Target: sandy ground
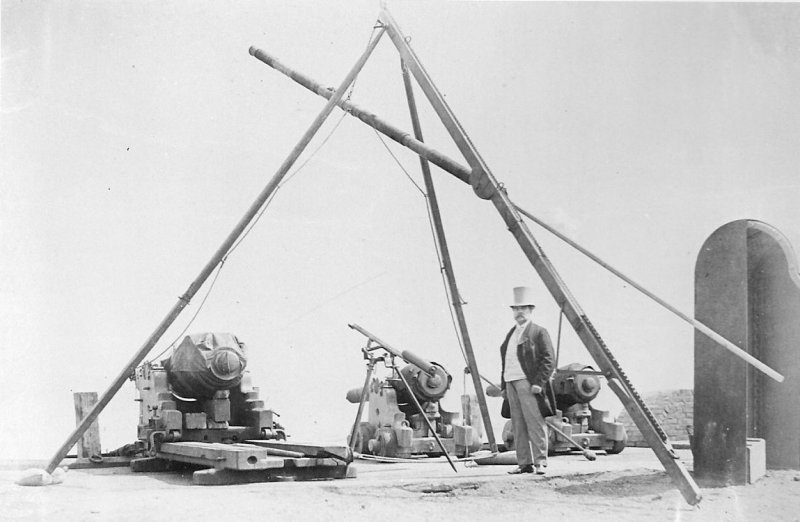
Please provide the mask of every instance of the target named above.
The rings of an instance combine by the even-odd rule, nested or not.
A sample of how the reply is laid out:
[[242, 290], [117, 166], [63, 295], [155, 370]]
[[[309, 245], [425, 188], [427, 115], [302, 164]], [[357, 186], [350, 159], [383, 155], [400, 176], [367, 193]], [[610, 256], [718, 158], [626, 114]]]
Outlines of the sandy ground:
[[[457, 474], [442, 460], [405, 464], [385, 464], [356, 460], [357, 478], [331, 481], [281, 482], [228, 486], [194, 486], [190, 475], [176, 472], [147, 474], [132, 473], [126, 468], [69, 471], [64, 483], [45, 487], [22, 487], [13, 483], [20, 474], [19, 464], [7, 464], [0, 469], [0, 511], [2, 520], [108, 520], [123, 521], [200, 519], [205, 520], [245, 520], [252, 519], [303, 520], [378, 520], [390, 517], [396, 520], [513, 520], [521, 514], [530, 518], [541, 516], [576, 517], [590, 521], [621, 520], [763, 520], [800, 521], [800, 471], [771, 471], [754, 485], [703, 489], [703, 499], [697, 507], [687, 505], [649, 449], [627, 448], [621, 455], [601, 456], [593, 463], [576, 454], [551, 458], [547, 476], [507, 475], [510, 466], [479, 466], [469, 463], [456, 463]], [[681, 457], [691, 470], [691, 453], [681, 451]]]

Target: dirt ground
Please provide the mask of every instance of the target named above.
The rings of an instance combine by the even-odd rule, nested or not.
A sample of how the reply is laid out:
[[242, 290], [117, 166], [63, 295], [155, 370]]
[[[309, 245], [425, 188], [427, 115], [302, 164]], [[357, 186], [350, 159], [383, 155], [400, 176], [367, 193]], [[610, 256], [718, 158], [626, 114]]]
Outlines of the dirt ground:
[[[403, 464], [386, 464], [356, 460], [357, 478], [331, 481], [281, 482], [227, 486], [194, 486], [188, 473], [173, 472], [148, 474], [132, 473], [126, 468], [69, 471], [63, 484], [40, 487], [22, 487], [13, 483], [20, 475], [21, 463], [5, 463], [0, 469], [0, 513], [3, 520], [36, 520], [123, 521], [200, 519], [223, 520], [273, 519], [278, 520], [380, 520], [389, 517], [398, 520], [512, 520], [524, 513], [532, 517], [576, 517], [591, 521], [630, 520], [737, 520], [746, 521], [763, 520], [800, 521], [800, 471], [771, 471], [753, 485], [702, 489], [703, 499], [698, 506], [689, 506], [671, 482], [650, 449], [628, 447], [620, 455], [600, 456], [593, 463], [576, 454], [551, 458], [546, 476], [506, 474], [512, 466], [478, 466], [471, 463], [456, 463], [457, 474], [442, 460]], [[691, 452], [681, 451], [681, 457], [691, 470]]]

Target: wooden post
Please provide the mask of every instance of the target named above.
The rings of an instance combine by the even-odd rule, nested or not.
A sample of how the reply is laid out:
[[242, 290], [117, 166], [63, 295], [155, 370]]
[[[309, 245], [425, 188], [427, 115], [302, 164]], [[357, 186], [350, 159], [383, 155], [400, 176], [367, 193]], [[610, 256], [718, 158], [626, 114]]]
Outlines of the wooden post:
[[[445, 235], [439, 207], [428, 161], [420, 155], [420, 163], [426, 189], [427, 200], [432, 220], [441, 261], [446, 283], [452, 309], [456, 316], [460, 338], [463, 344], [463, 350], [475, 391], [477, 400], [491, 451], [496, 452], [497, 446], [489, 413], [480, 379], [480, 375], [462, 307], [461, 297], [458, 289]], [[421, 142], [423, 141], [422, 133], [410, 78], [407, 68], [403, 62], [402, 72], [415, 138]]]
[[[88, 459], [93, 456], [97, 455], [101, 455], [101, 448], [99, 428], [99, 423], [96, 419], [78, 441], [77, 446], [77, 453], [78, 459]], [[83, 420], [86, 416], [94, 407], [98, 400], [98, 396], [97, 392], [73, 392], [76, 421], [76, 425], [80, 425]]]

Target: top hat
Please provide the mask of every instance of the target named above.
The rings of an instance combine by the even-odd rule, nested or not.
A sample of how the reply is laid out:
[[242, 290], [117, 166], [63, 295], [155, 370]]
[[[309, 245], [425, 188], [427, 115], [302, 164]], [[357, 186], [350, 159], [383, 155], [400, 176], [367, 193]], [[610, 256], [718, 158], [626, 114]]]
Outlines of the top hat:
[[513, 290], [514, 302], [509, 306], [513, 307], [524, 306], [528, 306], [535, 307], [533, 299], [533, 289], [529, 287], [520, 286], [522, 287], [514, 287]]

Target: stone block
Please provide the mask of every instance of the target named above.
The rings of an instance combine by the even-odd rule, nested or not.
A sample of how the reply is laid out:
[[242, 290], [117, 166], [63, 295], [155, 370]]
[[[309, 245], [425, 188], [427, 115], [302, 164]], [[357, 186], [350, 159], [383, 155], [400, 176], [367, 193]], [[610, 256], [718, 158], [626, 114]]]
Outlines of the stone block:
[[273, 425], [273, 414], [272, 410], [261, 408], [257, 408], [249, 411], [250, 425], [258, 427], [260, 429], [272, 429]]
[[410, 427], [402, 426], [394, 430], [397, 440], [397, 446], [401, 448], [409, 448], [412, 446], [413, 436], [413, 431]]
[[177, 410], [177, 405], [175, 401], [173, 400], [163, 400], [158, 403], [158, 408], [160, 411], [171, 410]]
[[188, 413], [184, 415], [185, 429], [207, 429], [207, 417], [205, 413]]
[[455, 425], [453, 434], [454, 444], [457, 446], [469, 447], [472, 443], [472, 439], [473, 431], [471, 426], [465, 426]]
[[214, 399], [206, 401], [205, 412], [208, 416], [209, 420], [219, 423], [220, 422], [225, 422], [230, 421], [231, 417], [230, 408], [230, 401], [226, 399]]
[[183, 425], [181, 412], [176, 410], [165, 410], [161, 412], [160, 416], [157, 420], [157, 423], [161, 429], [168, 431], [181, 430]]

